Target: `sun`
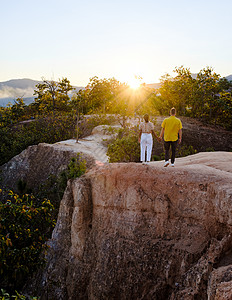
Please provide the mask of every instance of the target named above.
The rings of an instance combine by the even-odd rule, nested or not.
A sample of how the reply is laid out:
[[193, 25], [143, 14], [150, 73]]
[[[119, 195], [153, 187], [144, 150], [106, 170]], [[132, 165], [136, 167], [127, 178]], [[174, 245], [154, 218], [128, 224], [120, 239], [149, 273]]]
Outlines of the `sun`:
[[134, 90], [138, 89], [141, 85], [141, 80], [138, 76], [134, 76], [130, 78], [127, 82], [131, 89], [132, 88]]

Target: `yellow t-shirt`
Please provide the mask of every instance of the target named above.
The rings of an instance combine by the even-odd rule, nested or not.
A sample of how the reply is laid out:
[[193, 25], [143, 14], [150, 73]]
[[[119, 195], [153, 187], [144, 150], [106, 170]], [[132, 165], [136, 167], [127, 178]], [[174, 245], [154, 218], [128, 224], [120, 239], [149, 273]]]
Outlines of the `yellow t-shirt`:
[[178, 133], [181, 128], [182, 130], [182, 124], [180, 120], [174, 116], [170, 116], [169, 118], [165, 118], [163, 122], [162, 123], [161, 127], [164, 128], [164, 140], [167, 141], [174, 141], [178, 140]]

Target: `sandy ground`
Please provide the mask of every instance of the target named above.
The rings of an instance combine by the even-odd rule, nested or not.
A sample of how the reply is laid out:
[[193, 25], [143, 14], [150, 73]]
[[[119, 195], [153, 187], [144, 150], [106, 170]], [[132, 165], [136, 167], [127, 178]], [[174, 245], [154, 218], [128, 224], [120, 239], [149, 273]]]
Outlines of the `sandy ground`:
[[78, 143], [73, 139], [59, 142], [53, 145], [58, 146], [62, 149], [72, 150], [72, 151], [85, 153], [89, 155], [93, 156], [96, 161], [97, 162], [106, 163], [108, 162], [108, 158], [106, 154], [107, 150], [107, 148], [103, 145], [98, 137], [94, 136], [90, 136], [83, 139], [79, 139]]
[[[90, 155], [95, 159], [97, 164], [101, 164], [106, 163], [108, 162], [108, 158], [106, 154], [107, 152], [107, 148], [103, 143], [103, 141], [108, 139], [112, 137], [112, 135], [111, 134], [107, 134], [105, 129], [108, 127], [104, 125], [100, 125], [100, 126], [95, 127], [91, 135], [84, 138], [78, 140], [78, 142], [74, 139], [67, 140], [55, 143], [54, 145], [57, 146], [62, 149], [69, 150], [77, 152], [81, 152]], [[110, 126], [113, 127], [118, 128], [121, 126]]]

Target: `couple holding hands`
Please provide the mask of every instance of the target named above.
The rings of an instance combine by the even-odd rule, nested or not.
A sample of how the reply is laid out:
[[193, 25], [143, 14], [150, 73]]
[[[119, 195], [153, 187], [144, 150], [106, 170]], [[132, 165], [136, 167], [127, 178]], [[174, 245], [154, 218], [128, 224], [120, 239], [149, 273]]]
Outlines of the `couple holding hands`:
[[[175, 167], [174, 166], [175, 159], [176, 149], [178, 142], [180, 145], [182, 138], [182, 124], [179, 118], [176, 118], [176, 109], [172, 108], [170, 111], [170, 117], [164, 119], [163, 123], [162, 121], [160, 136], [158, 137], [154, 131], [154, 124], [150, 122], [148, 114], [144, 114], [144, 122], [140, 123], [139, 127], [139, 131], [140, 155], [140, 160], [144, 163], [150, 162], [151, 158], [152, 149], [153, 143], [153, 136], [155, 136], [158, 141], [162, 141], [162, 138], [164, 138], [165, 160], [164, 168], [169, 165], [169, 150], [171, 146], [172, 155], [171, 156], [171, 166]], [[146, 160], [145, 157], [145, 152], [146, 154]]]

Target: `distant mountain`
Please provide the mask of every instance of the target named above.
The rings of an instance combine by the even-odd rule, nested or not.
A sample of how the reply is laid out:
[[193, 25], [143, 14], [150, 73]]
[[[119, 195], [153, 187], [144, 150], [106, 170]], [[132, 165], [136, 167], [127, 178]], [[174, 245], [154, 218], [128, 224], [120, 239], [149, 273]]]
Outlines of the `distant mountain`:
[[232, 81], [232, 74], [230, 75], [229, 75], [225, 77], [228, 81]]
[[40, 83], [43, 81], [39, 81], [28, 79], [14, 79], [12, 80], [7, 81], [3, 82], [0, 82], [0, 89], [2, 89], [2, 87], [8, 87], [21, 89], [34, 88], [36, 84]]
[[[13, 104], [16, 99], [22, 97], [27, 105], [33, 102], [34, 98], [34, 93], [35, 87], [38, 83], [42, 83], [42, 81], [38, 81], [29, 79], [15, 79], [7, 81], [3, 82], [0, 82], [0, 106], [5, 106], [10, 103]], [[83, 89], [83, 87], [75, 87], [74, 85], [75, 90], [73, 91], [75, 92], [81, 89]]]

